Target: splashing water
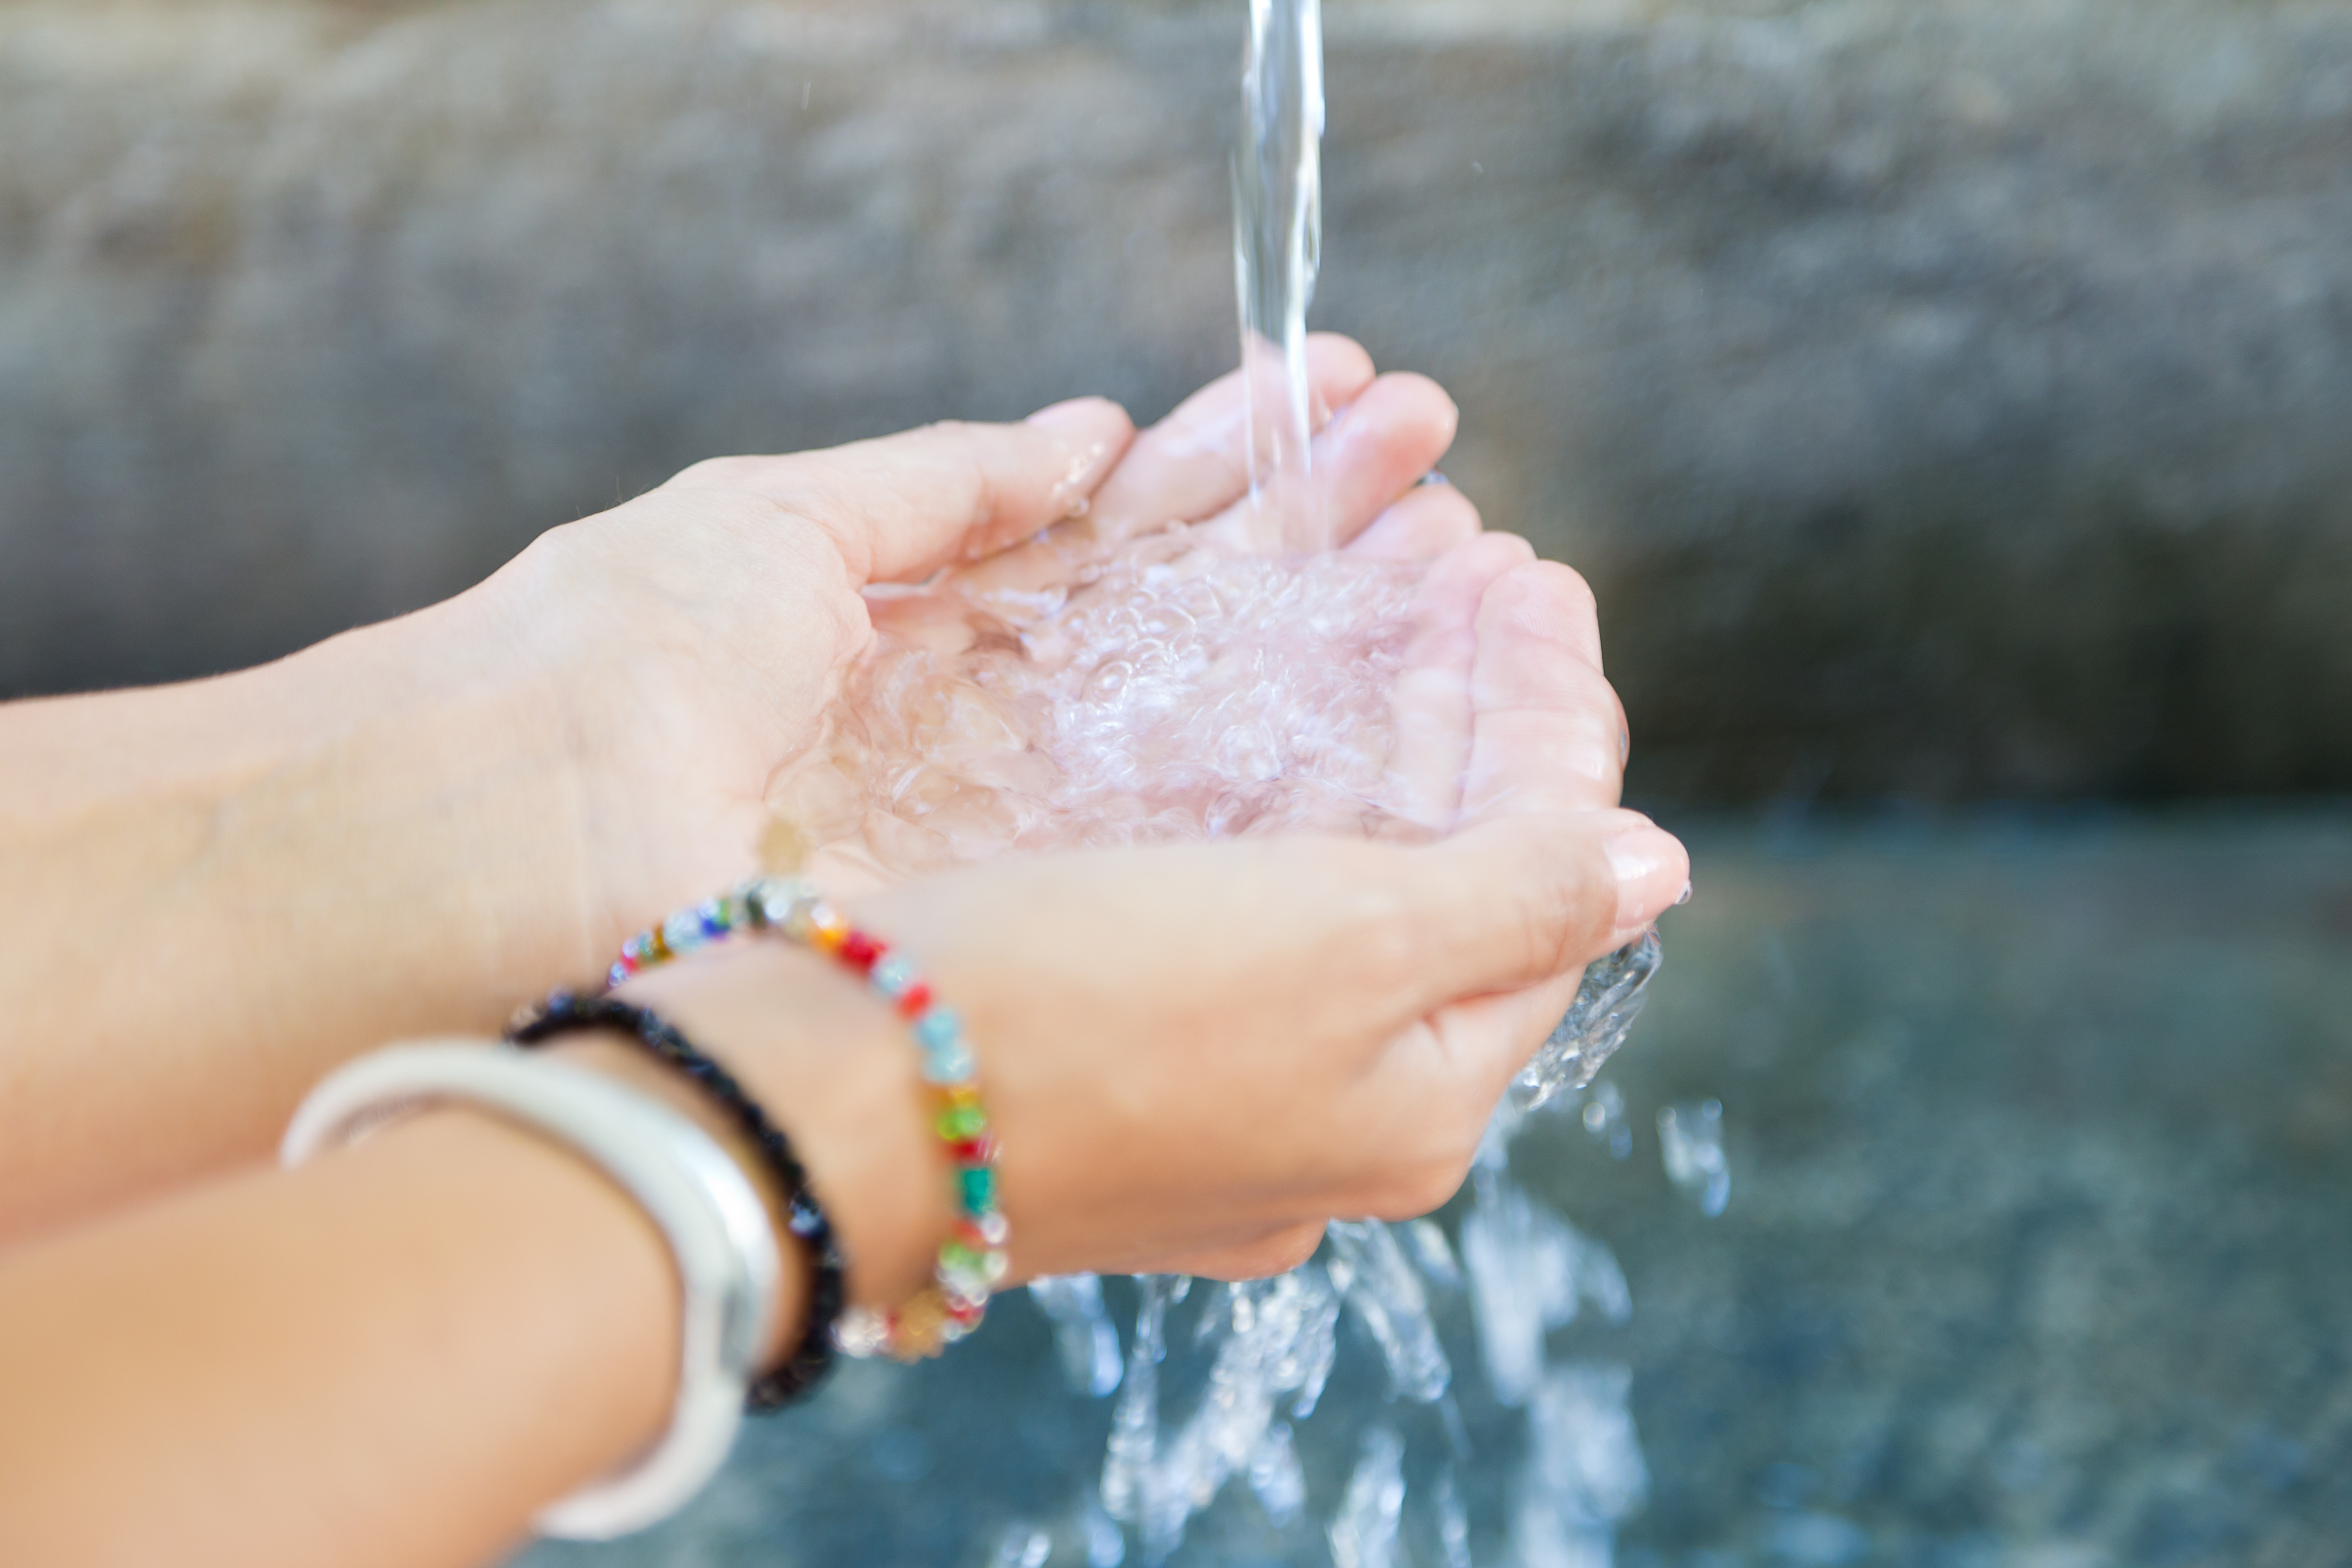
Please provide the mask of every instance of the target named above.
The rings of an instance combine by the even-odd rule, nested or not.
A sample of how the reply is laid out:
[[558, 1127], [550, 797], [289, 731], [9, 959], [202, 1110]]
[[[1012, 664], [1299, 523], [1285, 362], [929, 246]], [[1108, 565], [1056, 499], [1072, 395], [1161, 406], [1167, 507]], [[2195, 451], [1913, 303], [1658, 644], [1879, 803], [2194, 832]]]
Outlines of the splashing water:
[[1289, 1413], [1297, 1420], [1311, 1415], [1333, 1364], [1340, 1300], [1324, 1272], [1312, 1264], [1272, 1279], [1223, 1287], [1202, 1320], [1202, 1343], [1215, 1347], [1207, 1386], [1192, 1415], [1171, 1432], [1162, 1434], [1159, 1407], [1159, 1362], [1164, 1351], [1167, 1309], [1185, 1294], [1185, 1282], [1146, 1279], [1124, 1394], [1114, 1415], [1100, 1489], [1110, 1517], [1137, 1526], [1148, 1562], [1160, 1563], [1181, 1542], [1186, 1526], [1235, 1475], [1248, 1475], [1271, 1514], [1305, 1498], [1288, 1428], [1276, 1426], [1277, 1407], [1285, 1394], [1296, 1395]]
[[1049, 1532], [1027, 1521], [1016, 1521], [1003, 1531], [991, 1559], [991, 1568], [1044, 1568], [1051, 1554], [1053, 1542]]
[[1657, 1120], [1663, 1162], [1670, 1182], [1695, 1198], [1704, 1215], [1711, 1218], [1721, 1215], [1727, 1205], [1730, 1193], [1730, 1173], [1723, 1140], [1723, 1108], [1717, 1100], [1673, 1105], [1660, 1110]]
[[1372, 1222], [1334, 1222], [1328, 1226], [1328, 1275], [1352, 1313], [1381, 1352], [1394, 1395], [1426, 1403], [1438, 1399], [1451, 1384], [1451, 1367], [1434, 1331], [1422, 1279], [1390, 1226]]
[[1403, 1442], [1393, 1430], [1381, 1426], [1366, 1433], [1359, 1463], [1348, 1485], [1345, 1496], [1327, 1531], [1335, 1568], [1395, 1568], [1405, 1485], [1402, 1472]]
[[1562, 1089], [1584, 1088], [1623, 1043], [1646, 1002], [1646, 987], [1662, 963], [1662, 950], [1654, 931], [1589, 966], [1568, 1014], [1511, 1087], [1511, 1102], [1520, 1110], [1532, 1110], [1545, 1103]]
[[[1399, 838], [1428, 837], [1444, 819], [1418, 802], [1395, 753], [1403, 729], [1391, 705], [1413, 638], [1421, 569], [1337, 552], [1315, 484], [1313, 435], [1321, 419], [1306, 363], [1306, 318], [1319, 268], [1322, 49], [1319, 0], [1250, 0], [1241, 137], [1233, 169], [1249, 497], [1230, 520], [1198, 523], [1074, 519], [1006, 558], [966, 563], [921, 586], [870, 592], [876, 645], [829, 712], [824, 742], [771, 789], [770, 805], [801, 829], [827, 880], [900, 878], [1011, 851], [1318, 830]], [[1391, 1399], [1433, 1412], [1447, 1447], [1432, 1484], [1408, 1505], [1406, 1426], [1369, 1429], [1343, 1497], [1327, 1500], [1321, 1535], [1341, 1568], [1381, 1568], [1406, 1559], [1402, 1523], [1416, 1517], [1449, 1568], [1469, 1565], [1472, 1518], [1454, 1472], [1480, 1463], [1458, 1409], [1433, 1300], [1465, 1302], [1486, 1385], [1502, 1406], [1524, 1411], [1529, 1441], [1502, 1529], [1526, 1565], [1608, 1563], [1615, 1528], [1647, 1486], [1621, 1369], [1549, 1365], [1546, 1335], [1588, 1311], [1622, 1322], [1632, 1309], [1623, 1274], [1606, 1247], [1537, 1202], [1508, 1179], [1508, 1144], [1530, 1111], [1584, 1089], [1631, 1029], [1660, 957], [1653, 936], [1590, 967], [1570, 1011], [1496, 1112], [1456, 1248], [1437, 1224], [1334, 1223], [1320, 1258], [1282, 1277], [1203, 1291], [1187, 1355], [1208, 1363], [1186, 1412], [1162, 1409], [1171, 1310], [1188, 1298], [1190, 1280], [1144, 1277], [1124, 1360], [1099, 1280], [1084, 1276], [1035, 1280], [1029, 1294], [1050, 1320], [1071, 1387], [1115, 1402], [1097, 1487], [1079, 1502], [1073, 1535], [1097, 1568], [1125, 1562], [1130, 1531], [1149, 1564], [1165, 1561], [1194, 1519], [1238, 1479], [1278, 1528], [1307, 1518], [1312, 1502], [1296, 1433], [1313, 1418], [1338, 1355], [1344, 1321], [1381, 1358]], [[1037, 1568], [1050, 1537], [1027, 1521], [996, 1537], [992, 1560]], [[1622, 1103], [1603, 1083], [1585, 1106], [1631, 1152]]]
[[1097, 1397], [1106, 1396], [1119, 1385], [1121, 1366], [1118, 1337], [1107, 1316], [1098, 1279], [1091, 1274], [1040, 1278], [1030, 1282], [1028, 1293], [1055, 1325], [1056, 1345], [1068, 1381], [1073, 1390]]

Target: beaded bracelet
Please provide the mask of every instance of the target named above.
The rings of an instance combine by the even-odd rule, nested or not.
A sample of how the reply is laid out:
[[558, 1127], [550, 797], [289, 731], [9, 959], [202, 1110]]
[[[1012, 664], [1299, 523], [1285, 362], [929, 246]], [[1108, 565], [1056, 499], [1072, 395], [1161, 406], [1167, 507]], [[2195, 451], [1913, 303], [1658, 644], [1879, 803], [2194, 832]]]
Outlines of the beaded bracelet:
[[675, 914], [625, 942], [608, 979], [615, 986], [637, 973], [742, 931], [772, 931], [833, 958], [857, 973], [909, 1024], [923, 1053], [923, 1073], [932, 1098], [931, 1125], [951, 1161], [956, 1222], [938, 1254], [933, 1286], [893, 1312], [850, 1307], [835, 1328], [835, 1342], [844, 1352], [863, 1358], [883, 1352], [907, 1362], [936, 1354], [979, 1326], [993, 1289], [1008, 1272], [1009, 1225], [998, 1201], [996, 1172], [997, 1149], [976, 1083], [976, 1066], [958, 1014], [936, 1001], [930, 986], [906, 959], [890, 952], [886, 943], [854, 926], [803, 878], [762, 877]]
[[583, 997], [560, 990], [510, 1025], [504, 1037], [520, 1047], [538, 1047], [564, 1035], [607, 1028], [629, 1034], [650, 1053], [687, 1076], [738, 1124], [755, 1145], [787, 1202], [786, 1228], [804, 1246], [814, 1264], [806, 1327], [799, 1344], [782, 1364], [749, 1383], [745, 1404], [751, 1414], [769, 1414], [811, 1393], [831, 1369], [834, 1332], [845, 1305], [844, 1259], [832, 1228], [787, 1138], [737, 1080], [658, 1015], [607, 996]]

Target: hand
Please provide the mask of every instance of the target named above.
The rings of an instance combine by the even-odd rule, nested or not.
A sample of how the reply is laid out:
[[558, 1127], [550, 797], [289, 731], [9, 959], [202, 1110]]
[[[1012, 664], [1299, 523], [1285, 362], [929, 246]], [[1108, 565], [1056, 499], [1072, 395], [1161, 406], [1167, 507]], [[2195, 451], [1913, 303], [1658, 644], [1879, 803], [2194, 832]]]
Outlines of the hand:
[[[664, 910], [740, 874], [759, 837], [762, 796], [772, 779], [809, 744], [843, 672], [872, 638], [866, 585], [920, 580], [950, 563], [989, 557], [973, 579], [1002, 585], [1051, 579], [1116, 537], [1168, 522], [1233, 517], [1246, 490], [1243, 389], [1237, 374], [1213, 384], [1139, 437], [1117, 406], [1096, 399], [1060, 405], [1017, 426], [942, 426], [814, 454], [715, 459], [614, 510], [552, 531], [477, 592], [562, 717], [572, 754], [572, 837], [585, 899], [579, 945], [601, 953]], [[1450, 489], [1413, 489], [1452, 441], [1455, 409], [1433, 383], [1413, 375], [1376, 376], [1363, 350], [1343, 339], [1318, 335], [1309, 348], [1319, 403], [1339, 412], [1317, 437], [1318, 478], [1336, 534], [1353, 549], [1393, 556], [1430, 554], [1478, 534], [1477, 514]]]
[[[1435, 733], [1465, 752], [1456, 835], [1425, 847], [1301, 838], [1003, 860], [854, 900], [856, 917], [915, 958], [968, 1019], [1003, 1148], [1002, 1173], [1019, 1273], [1159, 1269], [1241, 1276], [1276, 1270], [1306, 1257], [1329, 1216], [1418, 1215], [1444, 1201], [1459, 1183], [1494, 1103], [1565, 1008], [1582, 964], [1636, 935], [1683, 891], [1689, 869], [1682, 847], [1640, 816], [1595, 804], [1614, 795], [1620, 752], [1614, 704], [1588, 656], [1598, 645], [1590, 597], [1565, 570], [1528, 561], [1495, 573], [1471, 600], [1463, 661], [1471, 701], [1465, 723]], [[859, 1258], [858, 1289], [877, 1302], [908, 1294], [945, 1220], [918, 1114], [912, 1049], [883, 1011], [808, 954], [763, 944], [719, 952], [640, 977], [629, 988], [726, 1053], [787, 1123]]]
[[[342, 1058], [392, 1037], [492, 1027], [521, 1002], [597, 972], [626, 931], [743, 872], [752, 854], [765, 785], [808, 736], [841, 671], [870, 635], [860, 587], [1024, 540], [1092, 500], [1086, 531], [1213, 513], [1242, 492], [1240, 388], [1229, 379], [1138, 440], [1109, 404], [1066, 404], [1019, 426], [943, 426], [821, 454], [706, 463], [614, 511], [553, 531], [485, 584], [447, 602], [234, 676], [172, 687], [0, 707], [0, 872], [20, 896], [0, 961], [26, 1046], [0, 1109], [0, 1237], [49, 1225], [265, 1153], [304, 1089]], [[1453, 431], [1452, 405], [1417, 377], [1375, 378], [1360, 349], [1326, 338], [1313, 350], [1324, 401], [1347, 414], [1322, 439], [1337, 510], [1364, 521], [1435, 460]], [[1404, 548], [1419, 531], [1476, 531], [1466, 505], [1414, 492], [1361, 536]]]

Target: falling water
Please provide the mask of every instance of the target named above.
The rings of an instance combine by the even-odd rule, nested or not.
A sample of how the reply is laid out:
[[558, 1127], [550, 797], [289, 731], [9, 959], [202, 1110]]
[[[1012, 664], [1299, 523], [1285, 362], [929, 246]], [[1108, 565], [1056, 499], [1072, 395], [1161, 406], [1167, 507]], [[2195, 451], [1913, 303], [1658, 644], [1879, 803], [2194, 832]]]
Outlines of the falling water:
[[1248, 455], [1259, 546], [1300, 553], [1327, 548], [1330, 541], [1314, 488], [1311, 437], [1318, 416], [1306, 359], [1306, 322], [1319, 268], [1322, 223], [1320, 152], [1325, 116], [1320, 0], [1249, 0], [1250, 29], [1244, 67], [1240, 135], [1233, 157], [1234, 251], [1243, 368], [1249, 394]]
[[[1052, 545], [1065, 574], [1042, 588], [973, 564], [873, 598], [877, 646], [829, 714], [824, 742], [771, 790], [771, 803], [816, 850], [820, 875], [901, 877], [1016, 849], [1315, 830], [1412, 837], [1437, 827], [1400, 794], [1391, 701], [1412, 631], [1420, 569], [1336, 552], [1316, 495], [1312, 438], [1319, 419], [1307, 370], [1305, 321], [1319, 264], [1323, 65], [1318, 0], [1251, 0], [1240, 145], [1234, 156], [1235, 250], [1252, 486], [1240, 531], [1184, 524], [1119, 538], [1074, 533]], [[1475, 1522], [1505, 1534], [1526, 1568], [1606, 1563], [1613, 1531], [1647, 1485], [1620, 1367], [1553, 1362], [1546, 1337], [1586, 1313], [1614, 1323], [1632, 1310], [1624, 1276], [1607, 1248], [1511, 1180], [1508, 1147], [1531, 1115], [1587, 1085], [1631, 1029], [1659, 958], [1652, 937], [1591, 965], [1568, 1016], [1519, 1079], [1489, 1130], [1457, 1242], [1437, 1223], [1335, 1222], [1318, 1258], [1276, 1279], [1195, 1289], [1182, 1279], [1143, 1278], [1125, 1352], [1100, 1280], [1080, 1275], [1034, 1283], [1074, 1390], [1117, 1400], [1098, 1481], [1078, 1505], [1074, 1531], [1090, 1565], [1166, 1559], [1193, 1520], [1238, 1481], [1277, 1526], [1313, 1513], [1332, 1559], [1346, 1568], [1394, 1568], [1403, 1531], [1434, 1542], [1449, 1568], [1468, 1568]], [[1349, 1435], [1354, 1471], [1339, 1496], [1312, 1496], [1300, 1455], [1345, 1338], [1374, 1357], [1400, 1416]], [[1468, 1320], [1482, 1395], [1525, 1424], [1507, 1518], [1476, 1516], [1459, 1482], [1509, 1458], [1474, 1450], [1440, 1319]], [[995, 1540], [993, 1561], [1034, 1568], [1053, 1542], [1034, 1521], [1018, 1521]], [[1711, 1122], [1676, 1111], [1677, 1146], [1702, 1170]], [[1585, 1104], [1614, 1142], [1632, 1131], [1602, 1085]]]
[[[1171, 1426], [1160, 1409], [1168, 1311], [1185, 1282], [1146, 1277], [1098, 1494], [1101, 1514], [1135, 1529], [1148, 1563], [1160, 1563], [1232, 1478], [1244, 1477], [1274, 1523], [1286, 1524], [1307, 1502], [1293, 1428], [1311, 1417], [1336, 1356], [1336, 1328], [1344, 1311], [1382, 1358], [1391, 1399], [1443, 1407], [1456, 1460], [1472, 1457], [1448, 1394], [1454, 1374], [1437, 1331], [1430, 1293], [1467, 1290], [1485, 1379], [1497, 1404], [1528, 1410], [1529, 1444], [1507, 1528], [1516, 1556], [1530, 1568], [1608, 1563], [1616, 1523], [1640, 1504], [1648, 1481], [1626, 1405], [1630, 1381], [1622, 1367], [1548, 1364], [1546, 1336], [1589, 1310], [1621, 1324], [1633, 1310], [1625, 1278], [1609, 1249], [1510, 1182], [1508, 1144], [1528, 1112], [1588, 1084], [1628, 1035], [1660, 960], [1652, 934], [1590, 966], [1568, 1015], [1515, 1083], [1486, 1141], [1457, 1258], [1436, 1223], [1333, 1222], [1319, 1258], [1276, 1279], [1223, 1287], [1199, 1321], [1195, 1342], [1214, 1360], [1193, 1411]], [[1325, 110], [1319, 0], [1250, 0], [1240, 140], [1234, 157], [1235, 258], [1256, 547], [1295, 557], [1331, 543], [1315, 498], [1311, 437], [1318, 416], [1306, 360], [1306, 322], [1321, 257], [1320, 143]], [[1323, 1531], [1335, 1568], [1394, 1568], [1407, 1492], [1404, 1436], [1385, 1423], [1364, 1432], [1355, 1468]], [[1101, 1295], [1055, 1279], [1032, 1289], [1055, 1321], [1073, 1384], [1101, 1394]], [[1470, 1523], [1449, 1462], [1428, 1499], [1448, 1568], [1470, 1568]]]

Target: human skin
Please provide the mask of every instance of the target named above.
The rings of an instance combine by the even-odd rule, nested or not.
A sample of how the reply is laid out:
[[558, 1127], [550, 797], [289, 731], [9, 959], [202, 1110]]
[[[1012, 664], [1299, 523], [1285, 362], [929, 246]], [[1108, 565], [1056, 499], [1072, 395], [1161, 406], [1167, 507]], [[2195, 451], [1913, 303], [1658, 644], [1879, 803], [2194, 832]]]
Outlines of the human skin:
[[[551, 531], [484, 584], [425, 611], [341, 636], [269, 667], [178, 687], [0, 705], [0, 990], [12, 1003], [0, 1070], [0, 1243], [267, 1154], [301, 1093], [336, 1062], [392, 1036], [492, 1029], [522, 1002], [597, 973], [623, 935], [747, 869], [768, 780], [811, 739], [825, 701], [872, 635], [860, 589], [1028, 539], [1085, 504], [1087, 534], [1217, 515], [1244, 490], [1241, 388], [1228, 377], [1139, 438], [1116, 405], [1082, 399], [1013, 426], [945, 426], [827, 452], [706, 462], [614, 510]], [[1424, 555], [1477, 534], [1477, 515], [1453, 492], [1409, 489], [1451, 442], [1454, 405], [1423, 378], [1375, 375], [1360, 348], [1328, 336], [1312, 345], [1320, 398], [1345, 416], [1321, 437], [1324, 481], [1339, 531], [1370, 552]]]
[[[1139, 441], [1108, 405], [1066, 405], [1027, 426], [948, 428], [802, 458], [729, 459], [547, 540], [474, 595], [253, 673], [194, 687], [0, 709], [0, 872], [16, 892], [0, 962], [15, 1006], [0, 1071], [0, 1562], [416, 1564], [480, 1563], [512, 1542], [537, 1507], [620, 1463], [658, 1434], [670, 1398], [677, 1312], [662, 1244], [630, 1204], [572, 1156], [486, 1117], [436, 1112], [296, 1173], [257, 1170], [301, 1091], [338, 1059], [394, 1037], [484, 1027], [547, 984], [594, 972], [622, 931], [741, 872], [767, 777], [800, 745], [866, 629], [855, 585], [1031, 536], [1090, 494], [1083, 533], [1222, 512], [1239, 492], [1237, 400], [1214, 390]], [[1432, 559], [1401, 704], [1402, 764], [1447, 838], [1422, 847], [1297, 839], [1008, 861], [857, 897], [853, 910], [919, 959], [971, 1021], [999, 1133], [1017, 1273], [1150, 1268], [1249, 1275], [1296, 1261], [1331, 1215], [1419, 1214], [1453, 1190], [1496, 1095], [1565, 1005], [1581, 963], [1643, 929], [1686, 884], [1680, 846], [1616, 803], [1623, 720], [1601, 674], [1591, 595], [1441, 489], [1409, 489], [1451, 437], [1451, 405], [1424, 381], [1372, 378], [1359, 351], [1322, 342], [1329, 486], [1349, 548]], [[860, 1299], [891, 1302], [917, 1287], [948, 1216], [900, 1026], [840, 973], [783, 946], [747, 944], [644, 976], [631, 985], [730, 1064], [793, 1134], [850, 1247]], [[718, 1120], [621, 1046], [585, 1039], [573, 1058]], [[803, 1280], [792, 1278], [775, 1349], [797, 1331]], [[1052, 542], [1006, 552], [1005, 571], [1030, 571]]]
[[[1420, 847], [1302, 838], [1011, 859], [857, 898], [852, 913], [916, 957], [968, 1019], [998, 1132], [1016, 1278], [1081, 1268], [1260, 1273], [1298, 1261], [1330, 1215], [1421, 1214], [1461, 1179], [1492, 1103], [1562, 1007], [1580, 965], [1654, 920], [1685, 883], [1680, 848], [1634, 814], [1579, 805], [1580, 774], [1557, 765], [1591, 731], [1578, 683], [1561, 679], [1585, 637], [1568, 583], [1538, 566], [1501, 574], [1479, 598], [1467, 742], [1485, 795], [1447, 839]], [[233, 1174], [0, 1256], [0, 1562], [420, 1567], [487, 1562], [515, 1542], [538, 1507], [620, 1464], [659, 1433], [671, 1394], [677, 1304], [662, 1245], [628, 1201], [574, 1157], [485, 1116], [433, 1112], [298, 1172]], [[720, 1056], [790, 1130], [851, 1251], [856, 1294], [887, 1302], [915, 1289], [948, 1219], [942, 1169], [919, 1124], [922, 1098], [903, 1024], [844, 972], [783, 943], [747, 942], [647, 973], [627, 986]], [[590, 1038], [567, 1047], [576, 1060], [636, 1083], [720, 1128], [714, 1114], [625, 1045]], [[775, 1352], [801, 1331], [804, 1278], [788, 1278]]]

